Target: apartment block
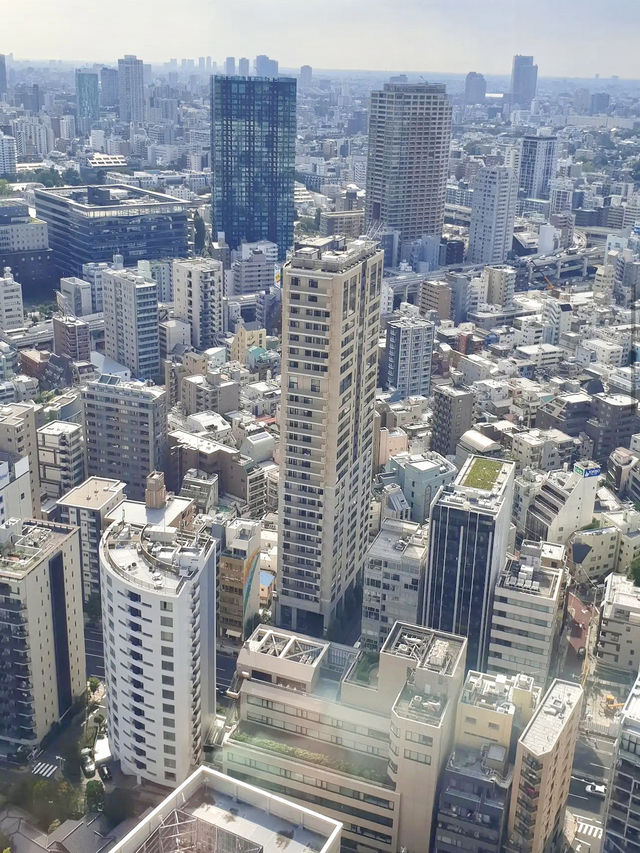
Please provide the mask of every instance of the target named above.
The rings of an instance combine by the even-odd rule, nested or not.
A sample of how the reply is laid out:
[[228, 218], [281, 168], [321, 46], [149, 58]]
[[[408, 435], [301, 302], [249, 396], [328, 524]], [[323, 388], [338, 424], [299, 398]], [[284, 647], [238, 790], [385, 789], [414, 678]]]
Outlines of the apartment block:
[[[203, 738], [215, 712], [215, 597], [216, 543], [205, 534], [164, 524], [166, 495], [160, 476], [147, 489], [146, 511], [139, 515], [139, 522], [124, 518], [113, 522], [101, 537], [99, 549], [108, 720], [111, 752], [126, 774], [172, 788], [183, 782], [201, 762]], [[161, 523], [147, 523], [157, 515]]]
[[554, 471], [545, 476], [526, 512], [525, 531], [527, 539], [565, 544], [574, 531], [592, 522], [596, 494], [601, 470], [596, 463], [589, 461], [583, 461], [575, 463], [572, 471]]
[[[236, 677], [228, 693], [236, 699], [238, 723], [225, 741], [222, 754], [224, 772], [301, 803], [316, 803], [327, 817], [344, 820], [343, 843], [347, 848], [374, 853], [428, 849], [438, 779], [453, 742], [457, 699], [464, 679], [466, 639], [397, 622], [378, 655], [260, 625], [239, 652]], [[420, 791], [420, 808], [416, 809], [415, 792]]]
[[90, 477], [80, 485], [67, 491], [57, 502], [62, 522], [80, 529], [80, 557], [82, 580], [83, 601], [86, 603], [90, 596], [100, 594], [100, 568], [98, 554], [98, 547], [106, 519], [125, 498], [124, 492], [125, 484], [119, 480], [96, 477]]
[[24, 313], [23, 306], [22, 287], [19, 281], [16, 281], [9, 267], [5, 267], [3, 274], [0, 278], [0, 330], [4, 332], [16, 329], [21, 329], [24, 325]]
[[216, 345], [218, 336], [223, 330], [223, 267], [221, 262], [212, 258], [192, 258], [186, 259], [174, 260], [172, 274], [175, 317], [189, 324], [191, 331], [191, 343], [196, 349], [203, 350]]
[[119, 269], [104, 271], [102, 278], [102, 292], [105, 329], [105, 355], [129, 368], [134, 378], [142, 379], [156, 379], [160, 374], [157, 284], [129, 270]]
[[40, 512], [40, 491], [37, 428], [42, 406], [31, 403], [11, 403], [0, 407], [0, 451], [21, 457], [28, 456], [29, 464], [31, 491], [31, 501], [34, 515], [38, 516]]
[[426, 451], [422, 453], [412, 453], [407, 451], [395, 454], [387, 461], [385, 472], [380, 476], [385, 485], [395, 482], [400, 486], [410, 508], [411, 521], [421, 524], [429, 518], [431, 505], [441, 487], [453, 482], [457, 474], [455, 465], [435, 451]]
[[636, 587], [633, 580], [621, 574], [611, 574], [606, 578], [602, 604], [600, 610], [600, 617], [596, 650], [598, 671], [624, 674], [636, 671], [640, 665], [640, 588]]
[[579, 684], [555, 679], [552, 683], [518, 741], [513, 776], [513, 784], [508, 823], [508, 840], [504, 850], [520, 853], [543, 853], [543, 851], [561, 849], [567, 796], [569, 792], [575, 748], [581, 716], [583, 691]]
[[54, 316], [52, 320], [53, 330], [53, 350], [56, 355], [63, 356], [75, 361], [89, 361], [91, 349], [90, 325], [77, 317], [65, 316]]
[[475, 398], [474, 394], [470, 391], [452, 386], [446, 385], [434, 387], [433, 410], [433, 419], [431, 443], [431, 449], [444, 456], [455, 455], [458, 442], [460, 438], [473, 424]]
[[534, 429], [523, 432], [513, 433], [511, 440], [511, 458], [517, 463], [519, 470], [527, 467], [542, 471], [553, 471], [562, 469], [565, 464], [573, 464], [580, 448], [580, 441], [555, 428], [545, 430]]
[[81, 389], [87, 460], [87, 472], [89, 476], [105, 476], [125, 481], [129, 498], [143, 498], [147, 476], [151, 471], [162, 469], [166, 461], [167, 431], [166, 391], [161, 387], [134, 381], [128, 382], [110, 374], [88, 383]]
[[260, 598], [260, 570], [261, 522], [237, 517], [226, 524], [224, 532], [224, 546], [219, 555], [216, 628], [218, 636], [236, 642], [246, 639], [248, 626], [253, 629], [252, 621], [258, 617]]
[[66, 715], [86, 688], [81, 581], [78, 531], [71, 526], [27, 520], [13, 519], [0, 527], [0, 630], [4, 659], [2, 684], [0, 688], [0, 744], [7, 753], [25, 752], [39, 745], [50, 729]]
[[417, 307], [403, 304], [399, 310], [393, 313], [386, 323], [386, 344], [384, 362], [384, 370], [386, 387], [393, 389], [395, 396], [400, 399], [418, 395], [429, 397], [431, 388], [431, 372], [434, 338], [434, 324], [419, 316]]
[[346, 594], [362, 575], [369, 534], [369, 495], [373, 466], [373, 437], [381, 288], [384, 254], [372, 240], [337, 240], [299, 247], [283, 269], [283, 312], [280, 474], [277, 621], [282, 625], [321, 636], [343, 606]]
[[376, 651], [380, 650], [396, 621], [414, 624], [419, 622], [428, 558], [428, 527], [413, 522], [386, 518], [382, 523], [379, 532], [367, 552], [364, 572], [361, 633], [363, 645]]
[[74, 423], [59, 421], [53, 421], [37, 429], [37, 436], [40, 482], [42, 494], [48, 498], [56, 499], [85, 480], [85, 452], [82, 426]]
[[538, 685], [545, 686], [556, 652], [562, 618], [562, 607], [564, 599], [564, 565], [553, 568], [548, 565], [547, 550], [557, 546], [524, 541], [521, 546], [519, 556], [509, 556], [496, 584], [492, 611], [487, 670], [507, 674], [526, 673], [534, 678]]

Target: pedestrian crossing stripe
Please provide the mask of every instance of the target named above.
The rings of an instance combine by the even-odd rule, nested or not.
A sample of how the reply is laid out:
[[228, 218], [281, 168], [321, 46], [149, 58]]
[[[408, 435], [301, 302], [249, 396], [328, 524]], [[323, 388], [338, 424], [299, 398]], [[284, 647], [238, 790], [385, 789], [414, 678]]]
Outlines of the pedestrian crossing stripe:
[[57, 769], [57, 765], [51, 764], [44, 762], [38, 762], [32, 769], [32, 774], [43, 776], [44, 778], [48, 778], [54, 774]]
[[578, 834], [586, 835], [591, 837], [598, 838], [602, 838], [603, 831], [601, 827], [595, 826], [595, 825], [582, 822], [579, 822], [578, 827]]

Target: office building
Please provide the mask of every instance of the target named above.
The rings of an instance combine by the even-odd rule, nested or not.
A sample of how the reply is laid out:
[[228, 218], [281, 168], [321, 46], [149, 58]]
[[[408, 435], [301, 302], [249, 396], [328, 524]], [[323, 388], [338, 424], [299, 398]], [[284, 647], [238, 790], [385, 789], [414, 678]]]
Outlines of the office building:
[[262, 240], [252, 244], [243, 243], [238, 251], [239, 256], [234, 259], [231, 265], [229, 280], [229, 295], [243, 295], [268, 291], [274, 286], [276, 266], [278, 255], [278, 246], [267, 240]]
[[8, 90], [7, 85], [6, 58], [4, 54], [0, 54], [0, 101], [4, 100], [4, 95], [6, 95]]
[[263, 77], [278, 77], [278, 61], [270, 58], [266, 55], [257, 55], [254, 64], [256, 76]]
[[128, 367], [134, 377], [140, 379], [157, 379], [160, 373], [157, 284], [129, 270], [106, 270], [102, 276], [105, 337], [105, 354], [115, 361]]
[[397, 483], [401, 488], [410, 509], [410, 517], [413, 522], [423, 524], [429, 517], [431, 504], [441, 487], [450, 483], [455, 479], [457, 472], [455, 465], [437, 452], [431, 451], [416, 453], [405, 451], [391, 455], [386, 464], [385, 472], [381, 477], [385, 483]]
[[469, 234], [469, 247], [467, 259], [470, 263], [502, 264], [512, 249], [513, 234], [518, 190], [518, 176], [516, 171], [506, 166], [491, 166], [480, 170], [476, 176], [473, 187], [473, 196]]
[[583, 690], [579, 684], [555, 679], [551, 685], [519, 739], [517, 745], [508, 823], [508, 837], [505, 850], [515, 853], [536, 853], [562, 849], [566, 801], [569, 793], [575, 748], [582, 710]]
[[426, 84], [386, 83], [382, 91], [372, 91], [371, 98], [366, 188], [365, 220], [367, 224], [377, 223], [400, 231], [401, 242], [417, 240], [426, 235], [433, 235], [439, 239], [442, 232], [451, 130], [451, 107], [443, 84]]
[[465, 82], [464, 102], [468, 105], [483, 104], [485, 100], [486, 92], [486, 80], [482, 74], [475, 72], [470, 72], [466, 75]]
[[428, 527], [410, 521], [387, 518], [382, 521], [380, 530], [367, 552], [364, 572], [361, 637], [363, 646], [377, 652], [381, 649], [396, 620], [415, 624], [419, 623], [428, 557]]
[[81, 484], [67, 491], [57, 502], [59, 509], [61, 521], [80, 530], [80, 558], [83, 600], [85, 604], [91, 595], [100, 595], [100, 570], [98, 554], [98, 548], [106, 517], [115, 516], [114, 509], [125, 500], [124, 492], [125, 484], [119, 480], [96, 477], [90, 477]]
[[79, 318], [94, 313], [92, 302], [92, 290], [90, 282], [77, 277], [72, 276], [60, 278], [60, 296], [58, 299], [58, 304], [65, 315]]
[[[374, 407], [377, 373], [380, 295], [384, 256], [373, 241], [337, 242], [334, 249], [322, 251], [310, 246], [299, 248], [283, 268], [281, 451], [279, 504], [281, 511], [278, 548], [278, 624], [321, 636], [343, 604], [345, 595], [361, 577], [368, 543], [369, 490], [372, 476]], [[311, 346], [304, 341], [306, 324], [315, 316]]]
[[120, 256], [124, 266], [135, 266], [138, 260], [186, 256], [188, 252], [187, 202], [167, 195], [118, 184], [103, 186], [39, 189], [35, 191], [35, 203], [38, 216], [48, 224], [49, 244], [60, 276], [83, 275], [83, 264], [96, 264], [113, 261], [114, 255]]
[[134, 828], [112, 848], [112, 853], [147, 853], [152, 850], [161, 850], [168, 845], [177, 850], [189, 850], [196, 838], [203, 850], [239, 853], [278, 853], [285, 847], [289, 853], [340, 853], [341, 823], [248, 783], [234, 779], [209, 767], [201, 766], [153, 810], [139, 821]]
[[385, 387], [393, 389], [397, 398], [402, 399], [410, 396], [421, 395], [429, 398], [431, 387], [431, 372], [434, 337], [434, 324], [419, 315], [417, 307], [403, 303], [398, 311], [394, 312], [386, 323], [386, 347], [384, 359]]
[[167, 430], [166, 392], [164, 388], [137, 381], [128, 382], [111, 375], [103, 375], [99, 379], [88, 382], [82, 389], [82, 395], [88, 475], [120, 479], [125, 482], [128, 496], [132, 499], [143, 498], [147, 475], [153, 470], [162, 470], [166, 462]]
[[0, 688], [0, 745], [6, 754], [25, 753], [39, 745], [55, 724], [65, 717], [86, 689], [78, 530], [69, 526], [14, 518], [0, 526], [0, 631], [3, 653], [3, 676]]
[[37, 431], [36, 425], [42, 409], [38, 404], [15, 402], [0, 406], [0, 452], [7, 453], [20, 458], [27, 457], [29, 462], [31, 494], [31, 503], [34, 515], [38, 517], [40, 513], [40, 488]]
[[527, 431], [512, 434], [510, 456], [516, 463], [519, 469], [530, 468], [536, 470], [549, 472], [562, 469], [565, 464], [569, 466], [573, 463], [579, 450], [580, 441], [556, 429], [532, 429]]
[[98, 72], [77, 69], [75, 73], [76, 115], [80, 129], [86, 134], [91, 128], [92, 124], [99, 121], [100, 115], [99, 84]]
[[[378, 655], [264, 626], [258, 627], [239, 652], [236, 676], [228, 694], [236, 698], [237, 722], [222, 750], [223, 768], [229, 775], [257, 784], [300, 803], [322, 803], [323, 814], [337, 820], [349, 815], [343, 829], [343, 847], [373, 853], [393, 853], [402, 849], [421, 851], [429, 849], [438, 780], [453, 743], [457, 702], [465, 672], [466, 639], [399, 622], [394, 627]], [[420, 808], [416, 808], [416, 791], [420, 791]]]
[[120, 120], [125, 123], [133, 123], [138, 124], [143, 122], [145, 118], [144, 77], [144, 71], [143, 62], [134, 55], [126, 55], [123, 59], [118, 59], [118, 99]]
[[596, 648], [597, 667], [599, 672], [623, 676], [636, 671], [640, 663], [638, 659], [638, 651], [640, 640], [640, 590], [631, 579], [621, 574], [610, 573], [605, 580]]
[[592, 396], [591, 418], [587, 421], [585, 432], [594, 442], [593, 456], [596, 461], [605, 467], [611, 453], [618, 447], [627, 447], [633, 434], [637, 432], [639, 427], [638, 404], [635, 398], [625, 394], [608, 394], [604, 392]]
[[533, 56], [515, 55], [513, 59], [511, 82], [511, 103], [513, 107], [525, 110], [530, 109], [531, 103], [536, 95], [538, 66], [533, 64]]
[[313, 73], [312, 66], [308, 65], [303, 65], [300, 67], [299, 80], [299, 84], [301, 88], [307, 88], [311, 86], [313, 77]]
[[613, 769], [608, 789], [604, 816], [603, 853], [617, 853], [637, 850], [639, 845], [638, 828], [640, 821], [640, 808], [639, 804], [640, 788], [640, 676], [635, 682], [621, 711], [612, 765]]
[[235, 57], [226, 57], [224, 64], [224, 74], [227, 76], [233, 76], [236, 72], [236, 68]]
[[502, 309], [513, 309], [514, 305], [513, 299], [515, 294], [516, 274], [515, 268], [508, 265], [497, 264], [485, 266], [481, 274], [482, 287], [486, 294], [486, 300], [489, 305], [495, 305]]
[[581, 461], [574, 464], [573, 469], [554, 471], [547, 474], [536, 489], [536, 494], [526, 510], [525, 525], [526, 538], [535, 541], [554, 542], [565, 545], [574, 531], [591, 524], [601, 469], [596, 463], [589, 461]]
[[281, 261], [293, 243], [295, 142], [296, 132], [296, 81], [292, 78], [239, 78], [216, 76], [212, 78], [211, 100], [212, 120], [212, 214], [214, 231], [223, 235], [231, 249], [237, 249], [242, 242], [268, 240], [278, 245], [278, 256]]
[[443, 487], [432, 506], [430, 518], [430, 546], [428, 580], [425, 589], [423, 623], [435, 629], [458, 633], [468, 638], [468, 663], [471, 668], [483, 669], [489, 646], [494, 589], [506, 558], [513, 498], [515, 463], [470, 455], [453, 484]]
[[210, 258], [194, 258], [190, 259], [173, 260], [172, 277], [174, 300], [174, 311], [176, 318], [189, 324], [191, 332], [191, 343], [196, 349], [203, 350], [215, 346], [218, 341], [218, 337], [223, 331], [223, 267], [221, 261]]
[[245, 57], [241, 57], [238, 61], [238, 72], [239, 76], [248, 77], [250, 72], [250, 64], [249, 59]]
[[53, 332], [53, 351], [56, 355], [63, 356], [74, 361], [89, 361], [91, 349], [90, 330], [90, 325], [77, 317], [68, 315], [60, 316], [56, 315], [52, 318]]
[[238, 517], [227, 523], [224, 530], [224, 546], [220, 553], [218, 569], [218, 591], [216, 621], [217, 635], [234, 643], [243, 642], [252, 631], [258, 616], [260, 601], [260, 570], [261, 522]]
[[0, 330], [4, 332], [24, 327], [24, 317], [22, 291], [22, 287], [20, 283], [15, 280], [10, 268], [4, 267], [4, 273], [0, 279]]
[[103, 108], [114, 108], [118, 106], [119, 94], [118, 69], [107, 67], [102, 67], [100, 71], [100, 103]]
[[494, 596], [487, 670], [508, 675], [526, 673], [534, 678], [537, 684], [544, 688], [557, 650], [564, 597], [564, 564], [550, 565], [554, 561], [548, 552], [558, 551], [563, 554], [565, 548], [547, 543], [525, 542], [521, 545], [519, 557], [508, 555], [504, 569], [499, 574]]
[[475, 397], [472, 392], [464, 389], [446, 385], [441, 385], [434, 387], [433, 415], [431, 445], [431, 449], [444, 456], [454, 455], [460, 438], [473, 424]]
[[38, 428], [37, 433], [40, 484], [43, 495], [49, 498], [57, 499], [73, 488], [81, 484], [85, 478], [85, 464], [83, 430], [81, 425], [71, 422], [53, 421]]
[[216, 543], [206, 535], [168, 526], [164, 522], [166, 495], [163, 487], [157, 490], [151, 481], [139, 521], [116, 520], [104, 533], [99, 544], [105, 666], [108, 701], [107, 710], [111, 751], [125, 773], [142, 780], [172, 787], [182, 783], [201, 762], [203, 739], [215, 713], [215, 611]]
[[557, 136], [525, 136], [522, 145], [520, 161], [520, 193], [523, 198], [536, 199], [545, 199], [549, 197], [551, 180], [556, 177], [557, 159]]
[[17, 148], [15, 136], [6, 135], [0, 131], [0, 176], [7, 178], [14, 178], [17, 170]]

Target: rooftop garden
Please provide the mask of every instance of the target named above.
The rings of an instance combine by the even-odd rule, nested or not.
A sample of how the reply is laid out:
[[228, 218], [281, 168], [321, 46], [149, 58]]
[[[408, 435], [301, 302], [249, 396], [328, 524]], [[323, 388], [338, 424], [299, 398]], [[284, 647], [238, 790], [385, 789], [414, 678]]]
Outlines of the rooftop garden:
[[502, 468], [503, 463], [501, 461], [477, 457], [471, 465], [462, 486], [489, 491], [492, 489]]

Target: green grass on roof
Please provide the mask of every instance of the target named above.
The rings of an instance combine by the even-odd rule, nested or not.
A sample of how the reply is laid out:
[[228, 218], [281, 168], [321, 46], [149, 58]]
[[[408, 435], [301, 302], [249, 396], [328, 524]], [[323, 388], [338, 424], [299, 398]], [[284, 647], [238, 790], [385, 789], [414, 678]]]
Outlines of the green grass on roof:
[[500, 461], [478, 457], [473, 462], [463, 482], [463, 486], [490, 491], [493, 487], [498, 476], [502, 468], [503, 463]]

